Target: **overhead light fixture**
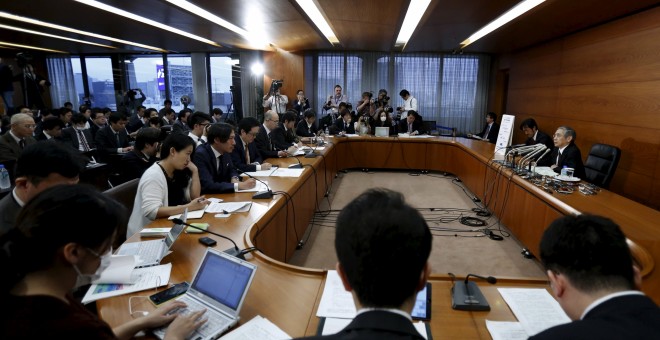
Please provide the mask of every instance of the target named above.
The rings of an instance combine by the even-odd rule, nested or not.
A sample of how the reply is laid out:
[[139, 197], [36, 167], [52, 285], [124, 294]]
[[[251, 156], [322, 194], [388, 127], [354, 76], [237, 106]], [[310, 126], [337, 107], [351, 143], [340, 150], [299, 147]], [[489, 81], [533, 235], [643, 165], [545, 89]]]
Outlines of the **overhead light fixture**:
[[86, 44], [103, 47], [106, 48], [115, 49], [116, 47], [82, 40], [46, 33], [36, 31], [17, 27], [1, 24], [0, 25], [0, 29], [5, 29], [17, 31], [31, 34], [44, 36], [59, 39], [71, 41]]
[[38, 47], [28, 45], [18, 44], [8, 42], [0, 41], [0, 47], [4, 46], [20, 48], [36, 50], [45, 51], [50, 52], [67, 54], [68, 52], [57, 50]]
[[197, 35], [190, 33], [184, 31], [138, 15], [132, 13], [94, 0], [74, 0], [80, 3], [84, 4], [115, 14], [146, 24], [177, 34], [196, 40], [218, 47], [222, 47], [221, 45], [215, 42]]
[[252, 64], [251, 69], [253, 75], [260, 75], [264, 73], [264, 69], [263, 64], [257, 62], [257, 63]]
[[68, 27], [50, 23], [26, 17], [20, 16], [5, 12], [0, 11], [0, 18], [4, 18], [14, 20], [21, 22], [55, 29], [74, 33], [94, 37], [100, 39], [111, 41], [119, 43], [157, 51], [166, 53], [168, 51], [164, 49], [143, 44], [138, 43], [115, 38], [90, 32], [80, 30]]
[[334, 45], [339, 43], [339, 41], [329, 24], [322, 13], [317, 3], [313, 0], [295, 0], [298, 4], [303, 10], [322, 33], [326, 37], [330, 43]]
[[544, 2], [546, 0], [524, 0], [499, 17], [482, 28], [460, 43], [461, 49], [473, 43], [484, 36], [490, 33], [535, 7]]
[[403, 50], [417, 27], [422, 17], [426, 11], [431, 1], [432, 0], [411, 0], [406, 14], [397, 38], [396, 41], [395, 46], [400, 46]]

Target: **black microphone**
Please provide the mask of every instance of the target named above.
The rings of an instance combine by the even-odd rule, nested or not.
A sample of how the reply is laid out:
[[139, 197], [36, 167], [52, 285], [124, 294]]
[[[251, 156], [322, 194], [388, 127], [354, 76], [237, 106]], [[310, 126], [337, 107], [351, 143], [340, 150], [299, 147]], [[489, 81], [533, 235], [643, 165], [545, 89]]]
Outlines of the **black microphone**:
[[262, 183], [266, 186], [267, 190], [257, 192], [251, 197], [254, 199], [269, 199], [273, 198], [273, 193], [272, 191], [266, 183], [259, 179], [252, 176], [246, 172], [242, 171], [241, 169], [235, 168], [237, 172], [244, 174], [250, 178], [254, 179]]
[[223, 251], [235, 257], [245, 260], [244, 254], [240, 250], [235, 242], [230, 238], [214, 232], [209, 231], [187, 223], [182, 220], [178, 218], [174, 218], [173, 221], [176, 224], [181, 224], [196, 229], [207, 232], [211, 234], [225, 239], [230, 241], [235, 247]]
[[474, 274], [468, 274], [465, 279], [464, 282], [467, 286], [468, 282], [468, 278], [471, 277], [475, 277], [486, 281], [491, 284], [493, 284], [497, 283], [497, 279], [495, 277], [491, 276], [486, 277]]
[[516, 144], [507, 146], [506, 147], [505, 149], [513, 149], [521, 147], [526, 146], [526, 144]]
[[294, 169], [298, 169], [303, 168], [303, 166], [299, 159], [295, 154], [290, 154], [289, 152], [289, 156], [295, 158], [297, 160], [298, 164], [293, 164], [288, 166], [288, 168]]
[[486, 299], [477, 285], [473, 282], [468, 280], [470, 276], [479, 278], [485, 280], [490, 283], [493, 284], [498, 281], [493, 276], [485, 277], [473, 274], [468, 274], [462, 284], [456, 284], [451, 288], [452, 298], [452, 308], [457, 310], [476, 311], [489, 311], [490, 307]]

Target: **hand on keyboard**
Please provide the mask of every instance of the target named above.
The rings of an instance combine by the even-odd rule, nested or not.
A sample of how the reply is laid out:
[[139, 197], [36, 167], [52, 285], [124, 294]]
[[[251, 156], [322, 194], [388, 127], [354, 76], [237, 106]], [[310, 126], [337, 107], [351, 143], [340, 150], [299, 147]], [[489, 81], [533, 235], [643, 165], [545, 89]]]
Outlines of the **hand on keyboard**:
[[[202, 316], [206, 312], [206, 308], [201, 310], [195, 311], [190, 313], [182, 314], [177, 313], [174, 320], [167, 329], [164, 339], [182, 339], [186, 338], [196, 330], [201, 327], [207, 322], [207, 318]], [[183, 308], [180, 310], [184, 310], [188, 311], [188, 309]]]

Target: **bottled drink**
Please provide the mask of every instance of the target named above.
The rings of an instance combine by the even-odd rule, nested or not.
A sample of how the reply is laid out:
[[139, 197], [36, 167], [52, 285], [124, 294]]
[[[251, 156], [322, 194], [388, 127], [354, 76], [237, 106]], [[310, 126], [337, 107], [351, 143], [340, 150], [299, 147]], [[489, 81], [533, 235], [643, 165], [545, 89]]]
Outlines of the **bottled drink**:
[[11, 184], [9, 174], [7, 170], [2, 163], [1, 165], [0, 163], [0, 189], [7, 189], [11, 187]]

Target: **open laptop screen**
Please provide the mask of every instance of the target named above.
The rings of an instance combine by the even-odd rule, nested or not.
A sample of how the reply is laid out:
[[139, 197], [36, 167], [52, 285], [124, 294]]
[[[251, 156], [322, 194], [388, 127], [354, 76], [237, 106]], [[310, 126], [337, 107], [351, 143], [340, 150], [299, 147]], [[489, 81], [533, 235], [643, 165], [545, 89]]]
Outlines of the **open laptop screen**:
[[[169, 232], [165, 239], [166, 249], [167, 250], [169, 250], [174, 242], [179, 236], [182, 233], [186, 226], [182, 224], [176, 224], [171, 228], [170, 233]], [[188, 209], [186, 208], [181, 216], [181, 220], [185, 223], [187, 222], [187, 217]]]
[[231, 260], [213, 252], [207, 252], [203, 262], [200, 267], [191, 288], [204, 294], [210, 297], [233, 310], [238, 308], [251, 279], [252, 273], [255, 268], [243, 265], [239, 262]]

